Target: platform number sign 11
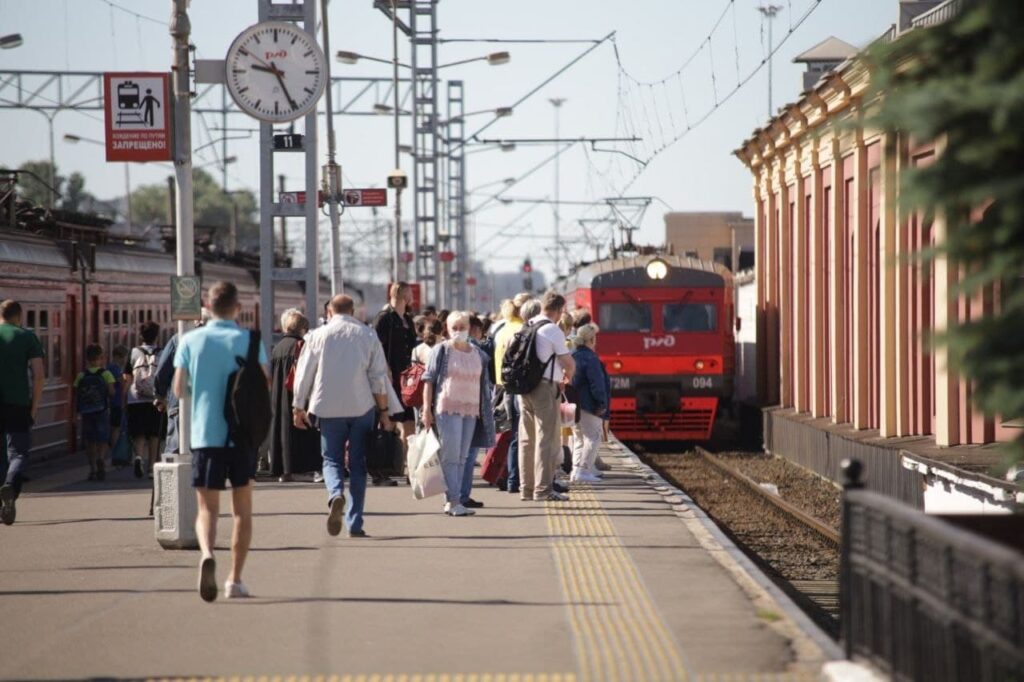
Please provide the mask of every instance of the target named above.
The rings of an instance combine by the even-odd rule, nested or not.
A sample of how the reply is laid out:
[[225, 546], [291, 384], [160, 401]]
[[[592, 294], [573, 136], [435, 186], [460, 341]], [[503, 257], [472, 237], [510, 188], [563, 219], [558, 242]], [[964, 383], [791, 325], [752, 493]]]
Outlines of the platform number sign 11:
[[260, 120], [272, 123], [289, 122], [313, 112], [326, 84], [326, 61], [323, 53], [312, 35], [292, 23], [271, 21], [259, 23], [246, 29], [236, 37], [229, 49], [225, 61], [225, 81], [232, 98], [243, 111]]

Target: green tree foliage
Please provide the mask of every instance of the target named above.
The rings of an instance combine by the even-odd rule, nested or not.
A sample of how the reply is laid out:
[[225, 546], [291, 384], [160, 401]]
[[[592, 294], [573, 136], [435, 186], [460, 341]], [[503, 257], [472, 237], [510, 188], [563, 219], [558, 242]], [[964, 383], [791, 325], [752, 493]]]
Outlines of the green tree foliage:
[[45, 207], [50, 205], [51, 197], [56, 205], [59, 197], [51, 191], [50, 186], [59, 193], [64, 180], [59, 174], [56, 167], [52, 168], [53, 173], [51, 177], [51, 165], [49, 161], [40, 160], [24, 162], [18, 170], [28, 172], [20, 177], [18, 190], [21, 197], [39, 206]]
[[[232, 216], [233, 202], [237, 207], [237, 231], [239, 250], [245, 248], [247, 244], [254, 248], [258, 243], [257, 203], [254, 194], [247, 190], [233, 191], [229, 194], [216, 182], [212, 175], [201, 169], [195, 169], [193, 176], [193, 187], [195, 222], [197, 226], [215, 228], [216, 241], [225, 244]], [[137, 187], [132, 194], [133, 219], [140, 224], [152, 223], [167, 224], [169, 216], [169, 190], [166, 183]]]
[[83, 205], [94, 198], [90, 193], [85, 190], [85, 178], [80, 172], [73, 172], [64, 183], [60, 205], [64, 210], [77, 211], [83, 210]]
[[[893, 42], [874, 48], [868, 56], [873, 65], [873, 86], [880, 99], [880, 108], [871, 123], [884, 129], [902, 131], [920, 139], [944, 139], [944, 149], [933, 165], [905, 173], [901, 187], [901, 210], [947, 215], [947, 237], [928, 258], [944, 257], [961, 266], [965, 274], [956, 293], [968, 297], [980, 296], [990, 286], [997, 292], [994, 313], [951, 328], [938, 342], [947, 344], [953, 366], [976, 385], [975, 402], [984, 412], [1007, 419], [1024, 417], [1024, 161], [1024, 45], [1019, 32], [1024, 23], [1024, 3], [1019, 0], [976, 0], [962, 3], [965, 10], [955, 19], [934, 27], [914, 30]], [[1024, 430], [1015, 443], [1015, 458], [1024, 458]]]

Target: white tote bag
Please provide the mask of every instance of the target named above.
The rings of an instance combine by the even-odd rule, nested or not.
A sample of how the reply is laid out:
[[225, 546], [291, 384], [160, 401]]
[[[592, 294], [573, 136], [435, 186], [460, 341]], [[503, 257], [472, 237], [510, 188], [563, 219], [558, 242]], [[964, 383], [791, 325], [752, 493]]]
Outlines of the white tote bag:
[[423, 499], [443, 493], [446, 488], [439, 456], [440, 444], [432, 429], [426, 429], [408, 438], [408, 463], [413, 494], [416, 499]]

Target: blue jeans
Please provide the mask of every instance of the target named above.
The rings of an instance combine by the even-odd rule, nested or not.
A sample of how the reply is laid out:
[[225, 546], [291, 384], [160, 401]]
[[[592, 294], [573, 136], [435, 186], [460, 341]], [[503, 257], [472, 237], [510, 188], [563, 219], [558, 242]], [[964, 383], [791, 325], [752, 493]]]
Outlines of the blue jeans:
[[520, 485], [519, 464], [518, 452], [519, 446], [519, 439], [518, 435], [520, 420], [520, 413], [517, 396], [506, 393], [504, 400], [507, 412], [511, 420], [511, 426], [512, 436], [508, 450], [508, 477], [507, 481], [508, 489], [511, 490]]
[[470, 448], [466, 460], [462, 475], [461, 494], [460, 502], [464, 503], [471, 498], [474, 476], [474, 471], [479, 454], [479, 448]]
[[[455, 504], [461, 503], [462, 497], [464, 473], [476, 424], [477, 417], [441, 413], [436, 417], [441, 447], [440, 454], [441, 464], [446, 486], [446, 501]], [[472, 481], [472, 470], [470, 470], [470, 486]]]
[[375, 410], [371, 409], [364, 415], [357, 417], [320, 418], [319, 423], [323, 461], [323, 474], [329, 502], [343, 493], [346, 445], [348, 446], [349, 496], [346, 501], [345, 520], [348, 531], [362, 530], [367, 476], [365, 453], [367, 442], [375, 421]]
[[12, 486], [16, 496], [20, 495], [22, 484], [22, 470], [26, 467], [31, 447], [32, 436], [31, 432], [32, 424], [29, 407], [13, 405], [0, 405], [0, 432], [5, 438], [7, 465], [6, 473], [4, 477], [4, 484]]

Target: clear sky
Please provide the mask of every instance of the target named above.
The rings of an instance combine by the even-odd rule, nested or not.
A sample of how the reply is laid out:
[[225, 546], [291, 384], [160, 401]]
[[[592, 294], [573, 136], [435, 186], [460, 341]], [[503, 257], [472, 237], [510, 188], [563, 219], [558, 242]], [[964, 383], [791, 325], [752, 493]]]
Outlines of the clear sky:
[[[441, 38], [593, 39], [614, 31], [621, 66], [636, 80], [656, 83], [638, 86], [622, 73], [611, 43], [604, 44], [483, 133], [481, 137], [554, 137], [555, 116], [548, 98], [565, 98], [560, 117], [561, 137], [642, 135], [644, 142], [617, 148], [645, 159], [707, 111], [745, 77], [763, 60], [766, 41], [757, 0], [441, 0], [438, 9]], [[168, 70], [171, 56], [167, 27], [113, 7], [105, 0], [0, 0], [0, 34], [19, 32], [25, 37], [23, 47], [0, 51], [0, 70], [17, 69], [108, 71]], [[659, 243], [664, 239], [663, 214], [668, 210], [752, 210], [749, 173], [730, 153], [767, 118], [767, 69], [763, 69], [710, 117], [655, 156], [624, 194], [659, 197], [645, 214], [636, 242]], [[795, 100], [800, 90], [802, 65], [791, 64], [792, 58], [832, 34], [860, 47], [884, 32], [897, 18], [898, 0], [771, 0], [781, 7], [774, 25], [774, 44], [786, 40], [774, 58], [774, 106]], [[488, 44], [453, 42], [439, 46], [442, 64], [507, 48], [512, 62], [494, 67], [481, 62], [445, 69], [441, 77], [464, 79], [467, 112], [509, 106], [589, 46], [582, 44]], [[552, 272], [553, 207], [530, 203], [493, 204], [472, 215], [479, 258], [496, 271], [514, 270], [523, 256], [531, 255], [538, 269]], [[581, 205], [620, 193], [639, 167], [623, 155], [586, 151], [579, 144], [560, 156], [561, 200], [571, 203], [561, 208], [562, 233], [570, 256], [591, 257], [594, 251], [575, 241], [584, 235], [577, 219], [606, 217], [606, 207]], [[394, 164], [392, 124], [388, 117], [338, 117], [339, 158], [348, 185], [381, 187]], [[102, 112], [65, 112], [55, 118], [56, 156], [61, 173], [83, 172], [88, 189], [101, 198], [123, 195], [123, 173], [105, 163], [100, 146], [62, 142], [64, 133], [103, 139]], [[333, 0], [330, 5], [331, 47], [389, 59], [391, 52], [391, 24], [365, 0]], [[190, 14], [199, 58], [222, 58], [234, 36], [256, 20], [256, 0], [192, 0]], [[470, 198], [470, 207], [477, 206], [507, 178], [521, 175], [554, 152], [552, 147], [520, 147], [514, 152], [476, 151], [467, 157], [467, 185], [471, 189], [495, 182]], [[47, 124], [38, 112], [1, 109], [0, 166], [48, 157]], [[258, 188], [258, 149], [254, 138], [230, 141], [228, 153], [239, 161], [227, 167], [230, 188]], [[505, 194], [515, 198], [544, 199], [554, 195], [554, 164], [548, 164]], [[117, 0], [115, 4], [163, 22], [169, 16], [172, 0]], [[389, 76], [390, 67], [363, 61], [354, 67], [332, 62], [332, 75]], [[132, 165], [132, 185], [164, 181], [167, 167]], [[193, 123], [196, 148], [220, 134], [204, 130], [221, 124], [210, 115]], [[346, 243], [368, 227], [350, 221], [372, 218], [366, 209], [348, 210]], [[299, 189], [299, 166], [284, 167], [291, 189]], [[209, 146], [197, 153], [196, 164], [217, 161]], [[468, 133], [490, 120], [486, 115], [466, 119]], [[255, 127], [255, 121], [233, 115], [229, 127]], [[814, 4], [819, 6], [789, 37], [790, 27]], [[721, 15], [709, 47], [700, 47]], [[402, 124], [403, 144], [409, 144], [410, 123]], [[679, 76], [674, 75], [694, 52], [698, 54]], [[403, 167], [411, 174], [411, 162], [404, 156]]]

